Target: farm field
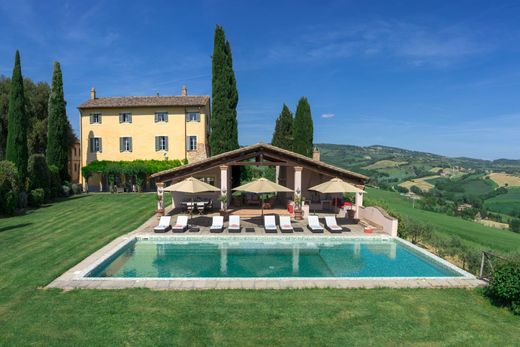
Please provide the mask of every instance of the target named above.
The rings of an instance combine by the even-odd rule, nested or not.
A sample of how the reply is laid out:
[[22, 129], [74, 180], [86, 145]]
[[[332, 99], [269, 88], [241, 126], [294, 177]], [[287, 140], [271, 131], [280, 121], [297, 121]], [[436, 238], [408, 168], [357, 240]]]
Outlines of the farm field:
[[411, 207], [413, 202], [408, 198], [404, 197], [397, 193], [373, 188], [368, 188], [366, 197], [367, 201], [381, 202], [386, 205], [392, 210], [404, 217], [408, 217], [418, 221], [430, 224], [434, 227], [435, 232], [442, 236], [458, 236], [469, 245], [477, 249], [495, 250], [501, 252], [518, 252], [520, 249], [520, 234], [509, 231], [488, 227], [478, 223], [459, 218]]
[[512, 213], [520, 211], [520, 187], [515, 187], [513, 188], [508, 188], [507, 194], [503, 194], [489, 199], [484, 202], [484, 206], [490, 210], [502, 213], [511, 215]]
[[[0, 260], [0, 346], [32, 345], [43, 346], [203, 345], [241, 346], [250, 345], [287, 346], [344, 345], [346, 341], [353, 345], [424, 345], [433, 346], [456, 345], [520, 345], [520, 326], [517, 318], [506, 309], [493, 306], [479, 290], [453, 289], [376, 289], [348, 290], [326, 289], [290, 290], [248, 290], [154, 291], [145, 289], [105, 290], [88, 289], [67, 291], [40, 289], [66, 270], [117, 236], [132, 230], [154, 213], [155, 194], [88, 194], [53, 204], [19, 217], [0, 219], [0, 243], [3, 247]], [[395, 193], [383, 194], [370, 190], [368, 194], [396, 201]], [[501, 248], [513, 244], [517, 239], [507, 239], [503, 245], [498, 238]], [[403, 212], [409, 211], [406, 202], [399, 202]]]
[[506, 173], [491, 173], [489, 176], [490, 179], [494, 181], [497, 185], [501, 187], [506, 185], [510, 187], [520, 186], [520, 177], [518, 176], [511, 175]]
[[432, 176], [429, 176], [416, 179], [412, 179], [404, 182], [399, 185], [408, 189], [411, 189], [412, 186], [416, 186], [420, 188], [420, 189], [424, 191], [428, 191], [435, 187], [434, 186], [434, 185], [427, 181], [440, 177], [436, 175]]
[[388, 168], [392, 168], [401, 166], [407, 164], [407, 162], [401, 162], [390, 160], [380, 160], [370, 165], [363, 167], [363, 169], [370, 170], [374, 170]]

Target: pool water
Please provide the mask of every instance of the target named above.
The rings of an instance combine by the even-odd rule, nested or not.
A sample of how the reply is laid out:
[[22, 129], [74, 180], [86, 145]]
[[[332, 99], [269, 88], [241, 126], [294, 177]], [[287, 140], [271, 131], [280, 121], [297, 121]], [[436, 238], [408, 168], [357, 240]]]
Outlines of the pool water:
[[163, 241], [139, 240], [132, 241], [88, 274], [88, 277], [121, 277], [125, 278], [148, 277], [176, 278], [183, 277], [205, 277], [209, 278], [224, 277], [390, 277], [455, 277], [463, 275], [432, 258], [413, 249], [405, 244], [393, 239], [386, 240], [310, 241], [270, 241], [242, 240], [232, 240]]

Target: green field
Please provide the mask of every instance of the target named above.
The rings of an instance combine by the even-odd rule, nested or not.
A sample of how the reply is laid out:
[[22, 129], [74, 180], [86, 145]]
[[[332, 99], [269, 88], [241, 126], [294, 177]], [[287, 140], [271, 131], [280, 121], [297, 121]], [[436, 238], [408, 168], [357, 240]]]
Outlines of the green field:
[[510, 214], [514, 211], [520, 211], [520, 187], [515, 187], [513, 188], [508, 188], [507, 194], [502, 194], [490, 199], [486, 200], [484, 204], [487, 209], [498, 212], [506, 214]]
[[412, 207], [412, 202], [407, 198], [402, 196], [397, 193], [373, 188], [368, 188], [367, 200], [373, 199], [377, 201], [381, 201], [394, 211], [405, 217], [409, 217], [432, 225], [439, 234], [450, 236], [457, 236], [479, 249], [497, 250], [503, 252], [520, 251], [520, 235], [509, 231], [500, 230], [484, 226], [475, 222], [464, 220], [459, 218], [433, 212], [427, 211]]
[[[155, 194], [91, 194], [77, 197], [33, 211], [24, 216], [0, 219], [0, 346], [31, 345], [37, 346], [218, 345], [226, 346], [281, 345], [314, 346], [319, 345], [491, 345], [520, 345], [520, 319], [505, 309], [495, 307], [477, 290], [451, 289], [394, 289], [340, 290], [332, 289], [243, 291], [235, 290], [189, 291], [154, 291], [143, 289], [117, 290], [79, 290], [65, 291], [40, 289], [60, 274], [114, 238], [135, 228], [151, 215], [155, 204]], [[384, 196], [371, 191], [372, 195]]]

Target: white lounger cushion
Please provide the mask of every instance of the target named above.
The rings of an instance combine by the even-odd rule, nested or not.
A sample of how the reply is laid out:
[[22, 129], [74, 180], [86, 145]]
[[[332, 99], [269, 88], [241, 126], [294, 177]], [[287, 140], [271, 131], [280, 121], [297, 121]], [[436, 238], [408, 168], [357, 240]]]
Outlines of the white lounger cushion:
[[265, 229], [272, 230], [276, 229], [276, 223], [275, 216], [269, 215], [271, 216], [264, 216], [264, 225]]
[[311, 229], [316, 230], [323, 230], [323, 227], [320, 225], [318, 216], [308, 216], [308, 224]]
[[279, 217], [280, 221], [280, 225], [281, 229], [286, 230], [291, 230], [293, 229], [290, 218], [289, 216], [281, 216]]
[[180, 216], [178, 216], [177, 219], [176, 224], [171, 228], [175, 229], [183, 229], [187, 227], [188, 221], [188, 216], [182, 215]]
[[222, 229], [223, 227], [223, 216], [214, 216], [212, 219], [212, 224], [210, 228], [211, 229]]
[[162, 216], [160, 219], [159, 224], [153, 229], [156, 230], [164, 230], [170, 228], [171, 216]]
[[329, 229], [334, 230], [342, 230], [342, 228], [338, 225], [335, 217], [333, 216], [326, 216], [325, 219], [326, 224]]
[[229, 229], [240, 229], [240, 216], [233, 215], [229, 217]]

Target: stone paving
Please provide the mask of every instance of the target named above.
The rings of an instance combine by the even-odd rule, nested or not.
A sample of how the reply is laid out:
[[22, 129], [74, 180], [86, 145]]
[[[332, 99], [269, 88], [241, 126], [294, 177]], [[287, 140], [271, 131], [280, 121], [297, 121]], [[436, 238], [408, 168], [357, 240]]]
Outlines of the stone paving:
[[[254, 221], [244, 221], [244, 227], [255, 227], [255, 232], [243, 232], [239, 234], [225, 232], [216, 234], [210, 234], [208, 228], [200, 224], [200, 231], [195, 233], [189, 232], [177, 234], [170, 232], [163, 234], [153, 233], [153, 228], [157, 223], [158, 219], [154, 216], [134, 231], [119, 237], [92, 254], [49, 284], [46, 288], [58, 288], [69, 290], [78, 288], [97, 289], [147, 288], [155, 290], [192, 290], [215, 289], [289, 289], [312, 288], [376, 288], [380, 287], [399, 288], [472, 288], [486, 285], [486, 282], [480, 280], [469, 274], [463, 277], [413, 278], [203, 278], [142, 278], [138, 279], [126, 278], [92, 278], [84, 277], [88, 272], [125, 244], [137, 237], [148, 237], [152, 235], [159, 237], [163, 235], [169, 238], [178, 236], [183, 238], [198, 235], [212, 235], [219, 236], [240, 235], [240, 237], [265, 235], [271, 237], [282, 236], [289, 239], [292, 235], [297, 236], [319, 236], [323, 237], [331, 234], [326, 231], [322, 234], [313, 234], [302, 224], [303, 232], [291, 234], [265, 234], [263, 228]], [[363, 237], [376, 238], [389, 236], [374, 234], [370, 235], [364, 234], [360, 225], [347, 225], [353, 232], [334, 234], [334, 237], [356, 238]], [[294, 226], [300, 226], [296, 222]]]

